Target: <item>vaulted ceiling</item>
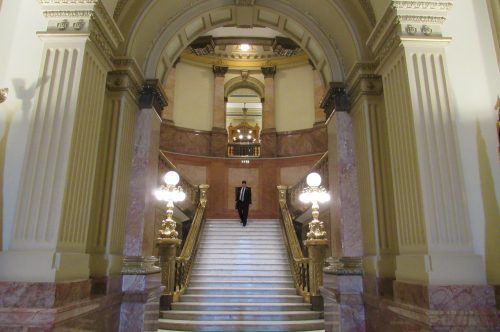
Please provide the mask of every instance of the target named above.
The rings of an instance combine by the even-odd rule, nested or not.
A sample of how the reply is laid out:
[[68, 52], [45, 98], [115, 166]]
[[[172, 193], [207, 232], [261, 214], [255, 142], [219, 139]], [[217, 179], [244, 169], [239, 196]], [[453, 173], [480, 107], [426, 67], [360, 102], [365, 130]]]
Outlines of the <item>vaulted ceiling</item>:
[[167, 73], [179, 56], [195, 39], [211, 30], [221, 27], [267, 27], [291, 39], [301, 47], [313, 65], [320, 71], [324, 82], [343, 81], [349, 70], [356, 62], [370, 60], [372, 56], [365, 43], [374, 27], [377, 15], [382, 11], [380, 5], [390, 0], [376, 0], [377, 6], [372, 8], [370, 0], [193, 0], [149, 0], [119, 1], [116, 5], [114, 16], [126, 40], [121, 50], [122, 55], [134, 57], [148, 78], [156, 77], [164, 80]]

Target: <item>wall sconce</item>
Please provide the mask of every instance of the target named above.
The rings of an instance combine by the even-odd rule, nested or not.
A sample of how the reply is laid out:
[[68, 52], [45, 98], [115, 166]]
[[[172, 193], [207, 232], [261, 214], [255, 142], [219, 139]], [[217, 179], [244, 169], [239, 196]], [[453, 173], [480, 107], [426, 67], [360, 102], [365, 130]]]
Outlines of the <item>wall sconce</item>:
[[5, 101], [6, 101], [8, 94], [9, 89], [7, 88], [3, 88], [1, 89], [0, 90], [0, 104], [4, 102]]
[[168, 171], [163, 178], [166, 185], [162, 185], [160, 188], [155, 191], [155, 195], [158, 200], [167, 202], [166, 207], [166, 212], [167, 218], [162, 221], [162, 225], [159, 231], [159, 237], [165, 239], [163, 238], [177, 239], [178, 233], [176, 230], [176, 223], [172, 218], [173, 214], [174, 202], [179, 202], [184, 200], [186, 196], [181, 186], [175, 186], [179, 183], [180, 178], [178, 173], [174, 171]]
[[318, 219], [319, 215], [319, 203], [323, 203], [330, 200], [330, 195], [324, 187], [320, 186], [321, 182], [321, 176], [317, 173], [313, 172], [307, 176], [306, 180], [308, 187], [304, 188], [299, 196], [299, 200], [304, 203], [312, 203], [312, 212], [313, 220], [309, 224], [309, 231], [307, 234], [307, 240], [322, 239], [326, 239], [326, 232], [324, 228], [323, 222]]

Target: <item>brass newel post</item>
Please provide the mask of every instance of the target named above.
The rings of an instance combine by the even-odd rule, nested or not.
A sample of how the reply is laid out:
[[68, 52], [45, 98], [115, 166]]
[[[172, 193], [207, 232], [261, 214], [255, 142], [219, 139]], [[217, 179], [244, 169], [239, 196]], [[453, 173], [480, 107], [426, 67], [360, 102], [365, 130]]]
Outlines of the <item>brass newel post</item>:
[[170, 309], [170, 306], [173, 301], [173, 298], [175, 290], [175, 268], [176, 254], [177, 248], [180, 244], [181, 240], [173, 238], [160, 238], [156, 241], [159, 248], [160, 263], [161, 271], [161, 282], [165, 287], [160, 299], [160, 310], [166, 310]]
[[325, 258], [325, 252], [329, 242], [325, 239], [312, 239], [304, 241], [308, 251], [308, 256], [310, 260], [309, 269], [309, 282], [310, 288], [311, 302], [313, 310], [323, 310], [323, 301], [319, 291], [320, 288], [323, 284], [323, 270]]

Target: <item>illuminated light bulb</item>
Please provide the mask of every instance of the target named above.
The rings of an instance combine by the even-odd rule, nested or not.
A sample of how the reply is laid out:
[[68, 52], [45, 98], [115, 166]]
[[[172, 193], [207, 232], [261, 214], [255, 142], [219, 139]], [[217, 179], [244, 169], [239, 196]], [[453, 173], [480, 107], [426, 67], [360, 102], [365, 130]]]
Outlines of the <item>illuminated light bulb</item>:
[[240, 47], [240, 50], [244, 52], [249, 51], [251, 47], [250, 46], [249, 44], [243, 43], [245, 44], [240, 44], [239, 49]]
[[318, 187], [321, 183], [321, 177], [318, 173], [314, 172], [308, 175], [306, 180], [308, 185], [312, 187]]
[[179, 182], [180, 178], [178, 173], [174, 171], [170, 171], [165, 174], [164, 179], [165, 183], [169, 185], [175, 185]]

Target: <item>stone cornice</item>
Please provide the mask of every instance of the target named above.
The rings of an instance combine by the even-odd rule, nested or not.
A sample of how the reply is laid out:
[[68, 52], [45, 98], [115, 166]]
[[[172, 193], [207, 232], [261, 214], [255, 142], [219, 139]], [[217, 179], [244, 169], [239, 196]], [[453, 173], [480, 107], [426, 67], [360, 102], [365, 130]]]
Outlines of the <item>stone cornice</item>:
[[101, 50], [111, 59], [115, 50], [125, 40], [115, 22], [104, 7], [101, 0], [39, 0], [44, 16], [49, 19], [46, 34], [55, 35], [61, 34], [67, 36], [73, 34], [88, 34], [93, 41], [100, 46]]
[[377, 57], [377, 62], [383, 62], [387, 55], [399, 45], [402, 41], [411, 39], [424, 41], [427, 39], [433, 41], [442, 38], [441, 27], [446, 19], [447, 13], [451, 8], [454, 2], [447, 0], [439, 1], [435, 0], [431, 1], [427, 0], [412, 1], [408, 0], [393, 0], [388, 7], [385, 13], [374, 29], [367, 42], [367, 45]]
[[382, 94], [383, 88], [381, 78], [379, 75], [375, 74], [378, 64], [374, 62], [359, 62], [353, 66], [348, 75], [346, 81], [347, 92], [353, 104], [358, 100], [358, 98], [364, 95], [372, 95], [374, 96]]
[[137, 98], [141, 92], [144, 80], [144, 76], [139, 67], [134, 59], [130, 58], [121, 57], [113, 58], [113, 63], [114, 69], [109, 74], [107, 84], [108, 89], [112, 91], [129, 91]]
[[141, 109], [150, 108], [154, 108], [161, 117], [161, 112], [164, 107], [168, 105], [167, 98], [164, 92], [163, 88], [160, 84], [158, 79], [147, 79], [144, 84], [140, 95], [139, 102], [139, 106]]
[[344, 82], [330, 82], [330, 86], [325, 95], [322, 99], [320, 106], [324, 111], [328, 120], [334, 112], [349, 112], [351, 107], [351, 103]]

